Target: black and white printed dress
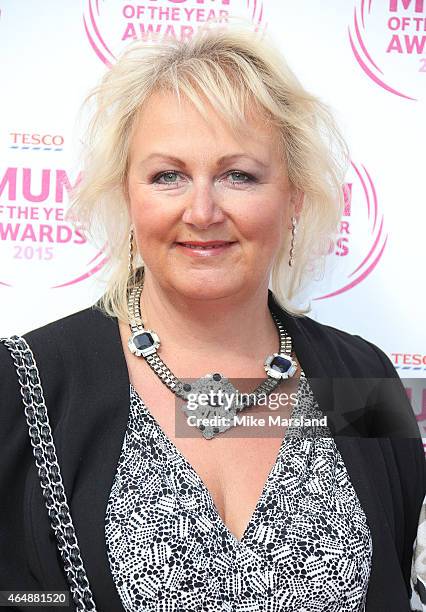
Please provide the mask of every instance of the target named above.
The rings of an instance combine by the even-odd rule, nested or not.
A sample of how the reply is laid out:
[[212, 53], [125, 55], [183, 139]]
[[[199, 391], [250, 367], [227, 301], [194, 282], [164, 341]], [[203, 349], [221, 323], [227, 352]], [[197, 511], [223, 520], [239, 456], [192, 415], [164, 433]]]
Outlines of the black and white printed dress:
[[[249, 523], [240, 541], [224, 525], [208, 490], [194, 469], [163, 431], [131, 384], [130, 386], [130, 413], [123, 445], [106, 511], [105, 534], [111, 573], [126, 612], [363, 612], [371, 567], [372, 541], [366, 518], [333, 438], [329, 435], [301, 435], [301, 427], [288, 429]], [[291, 416], [322, 416], [307, 380], [299, 383], [299, 400]]]

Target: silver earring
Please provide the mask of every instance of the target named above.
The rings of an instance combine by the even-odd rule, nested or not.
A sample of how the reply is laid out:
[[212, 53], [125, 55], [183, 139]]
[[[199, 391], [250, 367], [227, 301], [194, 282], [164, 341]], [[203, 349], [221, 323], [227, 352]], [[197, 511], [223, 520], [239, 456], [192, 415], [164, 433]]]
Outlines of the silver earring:
[[288, 264], [291, 268], [294, 264], [294, 256], [295, 242], [295, 238], [297, 231], [297, 222], [296, 217], [291, 217], [292, 229], [291, 245], [290, 246], [289, 260]]
[[133, 255], [134, 245], [134, 232], [133, 227], [132, 227], [129, 232], [129, 248], [128, 261], [128, 265], [129, 275], [132, 276], [134, 272], [133, 267], [134, 253]]

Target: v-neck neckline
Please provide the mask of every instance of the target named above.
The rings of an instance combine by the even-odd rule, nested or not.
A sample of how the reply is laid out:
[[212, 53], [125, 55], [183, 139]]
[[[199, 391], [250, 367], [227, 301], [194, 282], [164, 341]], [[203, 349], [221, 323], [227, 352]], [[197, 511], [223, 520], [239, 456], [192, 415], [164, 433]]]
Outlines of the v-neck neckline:
[[[129, 391], [129, 375], [117, 318], [105, 314], [96, 303], [83, 311], [61, 321], [61, 326], [52, 328], [52, 339], [59, 348], [52, 360], [43, 336], [29, 334], [29, 340], [34, 342], [34, 355], [45, 368], [57, 365], [57, 355], [62, 356], [69, 372], [74, 372], [74, 383], [61, 388], [62, 393], [75, 401], [75, 419], [69, 419], [67, 435], [61, 436], [58, 446], [59, 459], [64, 466], [63, 477], [66, 490], [72, 492], [75, 487], [75, 473], [82, 468], [78, 460], [94, 435], [102, 434], [100, 451], [92, 454], [93, 467], [79, 483], [78, 496], [70, 497], [71, 511], [77, 524], [82, 552], [86, 568], [98, 607], [123, 610], [122, 602], [112, 579], [105, 541], [105, 512], [123, 444], [130, 412]], [[341, 415], [347, 399], [341, 385], [333, 385], [333, 378], [353, 378], [357, 374], [362, 377], [369, 373], [369, 359], [357, 360], [359, 340], [343, 332], [306, 317], [298, 317], [287, 312], [276, 300], [272, 291], [268, 289], [268, 302], [277, 314], [293, 340], [293, 347], [321, 411], [329, 416], [328, 424], [365, 512], [373, 533], [373, 556], [367, 610], [388, 609], [396, 612], [404, 602], [404, 592], [399, 578], [389, 585], [381, 559], [388, 559], [395, 565], [396, 557], [389, 522], [383, 518], [387, 507], [381, 497], [388, 489], [387, 473], [379, 465], [382, 458], [381, 447], [372, 439], [362, 440], [356, 427], [358, 415], [350, 412], [342, 425]], [[56, 394], [56, 388], [47, 386], [46, 400], [68, 409], [68, 397]], [[44, 545], [48, 541], [39, 534], [33, 545], [48, 558]], [[63, 344], [63, 336], [69, 333], [74, 342]], [[377, 466], [377, 482], [370, 468], [371, 463]], [[399, 568], [392, 566], [396, 577], [400, 576]], [[383, 483], [383, 490], [378, 492], [377, 483]], [[89, 514], [82, 511], [90, 507]], [[97, 410], [87, 410], [88, 405]]]
[[[196, 479], [205, 494], [216, 517], [222, 527], [231, 538], [236, 542], [237, 546], [241, 546], [245, 544], [247, 534], [258, 512], [258, 509], [265, 496], [269, 486], [272, 475], [285, 447], [289, 438], [288, 433], [290, 426], [287, 426], [285, 433], [275, 458], [264, 483], [258, 500], [240, 539], [233, 533], [222, 518], [216, 505], [209, 489], [202, 478], [194, 467], [178, 448], [165, 432], [154, 416], [145, 402], [132, 383], [130, 381], [130, 396], [132, 392], [143, 406], [145, 413], [165, 442], [173, 452], [183, 462], [186, 467]], [[298, 381], [297, 393], [298, 399], [292, 409], [290, 417], [294, 417], [296, 411], [299, 407], [299, 394], [301, 382], [301, 377]], [[306, 377], [305, 382], [307, 383]]]

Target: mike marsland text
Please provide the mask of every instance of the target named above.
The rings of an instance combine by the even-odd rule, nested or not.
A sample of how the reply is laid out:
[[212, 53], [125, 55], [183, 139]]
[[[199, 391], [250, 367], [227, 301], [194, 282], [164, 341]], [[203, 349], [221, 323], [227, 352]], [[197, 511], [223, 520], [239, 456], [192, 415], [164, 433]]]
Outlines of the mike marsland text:
[[198, 427], [201, 425], [206, 426], [218, 427], [223, 426], [240, 426], [261, 427], [270, 426], [293, 427], [300, 427], [327, 426], [327, 415], [320, 418], [308, 418], [303, 416], [286, 418], [278, 415], [269, 415], [268, 418], [258, 417], [251, 415], [235, 415], [232, 417], [220, 416], [216, 415], [211, 417], [207, 417], [201, 418], [191, 414], [187, 419], [188, 425]]

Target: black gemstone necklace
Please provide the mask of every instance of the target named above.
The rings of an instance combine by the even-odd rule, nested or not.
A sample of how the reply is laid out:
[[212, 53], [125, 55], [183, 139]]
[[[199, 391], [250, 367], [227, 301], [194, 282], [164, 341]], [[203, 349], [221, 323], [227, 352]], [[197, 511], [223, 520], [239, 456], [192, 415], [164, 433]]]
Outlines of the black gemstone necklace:
[[[267, 356], [263, 364], [268, 377], [257, 388], [249, 394], [249, 400], [242, 401], [242, 395], [225, 376], [217, 372], [207, 374], [198, 379], [187, 382], [178, 379], [161, 359], [157, 352], [161, 342], [154, 330], [144, 328], [140, 307], [140, 298], [144, 282], [144, 268], [140, 267], [135, 274], [135, 285], [128, 289], [128, 307], [131, 335], [128, 341], [129, 350], [135, 355], [144, 358], [157, 376], [173, 393], [185, 401], [181, 406], [190, 423], [198, 427], [207, 440], [235, 425], [234, 418], [241, 410], [260, 403], [260, 397], [269, 395], [283, 380], [294, 376], [298, 367], [292, 356], [292, 342], [278, 317], [271, 311], [280, 339], [279, 352]], [[302, 370], [301, 377], [305, 376]]]

